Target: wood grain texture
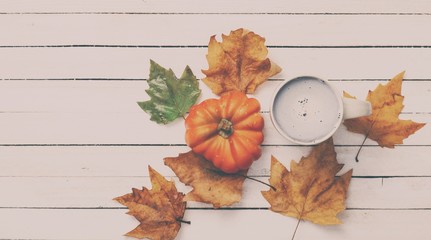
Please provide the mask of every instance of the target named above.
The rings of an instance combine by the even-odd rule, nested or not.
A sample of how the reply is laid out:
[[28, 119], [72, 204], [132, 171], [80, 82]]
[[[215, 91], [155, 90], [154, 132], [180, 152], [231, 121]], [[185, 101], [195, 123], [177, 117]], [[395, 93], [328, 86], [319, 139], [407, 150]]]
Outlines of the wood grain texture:
[[253, 0], [249, 1], [243, 0], [232, 2], [228, 0], [208, 1], [201, 1], [191, 0], [181, 1], [181, 4], [174, 0], [64, 0], [38, 0], [37, 2], [30, 0], [5, 0], [1, 2], [0, 9], [6, 13], [115, 13], [199, 13], [247, 13], [251, 14], [260, 13], [285, 13], [289, 14], [296, 13], [319, 13], [323, 14], [340, 13], [376, 13], [381, 14], [388, 13], [397, 14], [401, 13], [412, 14], [416, 14], [431, 13], [431, 8], [426, 0], [420, 0], [409, 2], [398, 0], [388, 2], [384, 0], [364, 0], [359, 2], [352, 0], [345, 1], [341, 0], [307, 1], [288, 0], [290, 1], [276, 0], [263, 1]]
[[[178, 76], [188, 64], [198, 78], [204, 77], [200, 70], [208, 68], [206, 59], [207, 49], [199, 47], [185, 48], [135, 48], [107, 47], [96, 48], [90, 47], [75, 47], [69, 48], [61, 47], [49, 48], [41, 47], [39, 48], [0, 48], [0, 55], [3, 59], [0, 75], [0, 79], [42, 79], [61, 78], [74, 79], [78, 78], [93, 79], [107, 78], [124, 79], [143, 79], [149, 76], [149, 60], [152, 59], [166, 68], [172, 68]], [[283, 71], [274, 78], [288, 79], [299, 75], [310, 74], [329, 79], [390, 79], [401, 71], [406, 71], [405, 78], [428, 80], [431, 75], [431, 70], [426, 63], [431, 61], [431, 48], [278, 48], [269, 50], [269, 58], [282, 67]]]
[[[144, 186], [151, 189], [149, 177], [0, 177], [0, 187], [3, 191], [3, 196], [0, 200], [0, 205], [6, 208], [65, 208], [69, 209], [80, 208], [115, 208], [119, 206], [112, 198], [131, 192], [132, 187], [140, 189]], [[430, 209], [431, 196], [428, 191], [431, 186], [431, 177], [407, 177], [403, 178], [353, 178], [348, 193], [347, 208], [362, 209]], [[244, 184], [243, 197], [240, 202], [226, 208], [269, 208], [269, 204], [262, 196], [260, 192], [268, 190], [267, 186], [248, 180]], [[188, 207], [212, 209], [212, 205], [194, 202], [188, 202]], [[172, 179], [176, 182], [178, 190], [185, 193], [189, 192], [192, 188], [184, 186], [176, 177]], [[257, 179], [267, 182], [269, 177], [258, 177]], [[167, 171], [160, 167], [155, 170]], [[142, 167], [142, 172], [146, 172], [146, 167]], [[10, 188], [11, 184], [15, 188]]]
[[[151, 165], [165, 176], [173, 176], [173, 172], [162, 163], [163, 157], [174, 157], [191, 149], [185, 146], [107, 146], [34, 146], [2, 147], [2, 158], [0, 172], [0, 177], [88, 177], [143, 177], [148, 176], [147, 165]], [[359, 164], [353, 160], [358, 148], [357, 146], [348, 147], [344, 146], [335, 147], [338, 161], [344, 164], [343, 172], [353, 168], [353, 175], [359, 177], [431, 177], [431, 163], [429, 159], [431, 152], [428, 146], [400, 146], [393, 149], [385, 149], [375, 146], [366, 146], [362, 151]], [[279, 161], [288, 166], [291, 160], [297, 160], [311, 152], [311, 147], [285, 146], [264, 146], [261, 158], [253, 164], [249, 172], [250, 176], [269, 176], [269, 171], [271, 155], [277, 157]]]
[[247, 28], [264, 37], [268, 46], [286, 46], [290, 47], [309, 46], [367, 46], [371, 47], [386, 46], [430, 46], [431, 35], [427, 33], [431, 18], [427, 15], [290, 15], [270, 15], [266, 14], [258, 15], [160, 15], [156, 14], [144, 15], [135, 14], [99, 15], [90, 14], [80, 15], [64, 15], [60, 14], [36, 15], [6, 15], [0, 15], [0, 32], [8, 32], [0, 40], [0, 46], [20, 46], [25, 47], [32, 46], [81, 45], [148, 46], [206, 46], [211, 35], [220, 36], [238, 28]]
[[[155, 145], [121, 146], [81, 146], [26, 146], [2, 147], [2, 153], [0, 157], [0, 177], [83, 177], [87, 178], [96, 177], [148, 177], [147, 165], [151, 165], [164, 176], [173, 176], [173, 172], [163, 164], [163, 157], [175, 157], [190, 150], [188, 146], [159, 146]], [[353, 160], [359, 146], [336, 146], [337, 158], [344, 166], [342, 173], [352, 168], [354, 169], [353, 175], [359, 177], [431, 177], [431, 162], [429, 158], [431, 151], [429, 146], [398, 146], [394, 149], [383, 149], [377, 146], [367, 146], [362, 150], [359, 164]], [[298, 160], [309, 153], [312, 147], [284, 146], [262, 146], [262, 156], [259, 160], [254, 162], [249, 172], [250, 176], [269, 176], [271, 154], [278, 158], [284, 165], [288, 166], [291, 160]]]
[[[163, 164], [163, 159], [189, 150], [184, 141], [184, 123], [182, 119], [166, 126], [154, 124], [135, 102], [148, 99], [146, 92], [150, 58], [180, 75], [187, 63], [199, 79], [203, 78], [202, 69], [207, 69], [206, 46], [211, 35], [220, 36], [240, 27], [247, 28], [265, 37], [271, 59], [283, 68], [283, 72], [261, 86], [253, 97], [260, 99], [266, 126], [262, 157], [252, 165], [249, 174], [263, 181], [268, 180], [271, 154], [286, 165], [308, 154], [312, 147], [294, 145], [281, 137], [272, 126], [269, 115], [271, 98], [275, 89], [283, 80], [305, 74], [326, 78], [340, 91], [345, 90], [361, 99], [379, 84], [406, 70], [402, 93], [405, 97], [402, 118], [431, 123], [431, 49], [429, 29], [431, 22], [431, 4], [427, 0], [410, 1], [392, 0], [330, 0], [314, 1], [270, 0], [266, 1], [124, 0], [2, 0], [0, 4], [0, 109], [0, 220], [0, 239], [55, 240], [86, 239], [130, 239], [122, 236], [139, 223], [126, 214], [127, 210], [111, 199], [129, 192], [134, 187], [149, 186], [147, 166], [151, 165], [163, 175], [176, 181], [179, 189], [187, 193], [190, 189], [179, 182], [170, 169]], [[347, 201], [348, 210], [339, 215], [344, 225], [327, 227], [301, 222], [295, 240], [324, 239], [429, 239], [431, 232], [428, 226], [431, 219], [431, 130], [428, 125], [394, 149], [379, 148], [372, 140], [366, 140], [358, 163], [353, 160], [363, 139], [362, 135], [350, 133], [342, 126], [334, 136], [338, 161], [345, 165], [340, 174], [353, 168], [353, 177]], [[243, 201], [228, 209], [214, 210], [204, 204], [190, 203], [185, 217], [193, 223], [183, 226], [177, 239], [289, 239], [298, 221], [269, 211], [269, 205], [260, 194], [267, 186], [246, 180]], [[199, 100], [215, 97], [201, 81], [202, 96]]]
[[[9, 113], [74, 113], [78, 114], [99, 113], [137, 114], [142, 112], [135, 102], [149, 100], [149, 96], [145, 92], [149, 87], [145, 79], [133, 81], [123, 80], [99, 80], [95, 79], [81, 80], [53, 80], [17, 81], [0, 81], [0, 112]], [[402, 93], [405, 97], [403, 113], [429, 113], [429, 101], [431, 101], [431, 81], [426, 80], [422, 81], [407, 79], [403, 82]], [[373, 90], [380, 84], [386, 84], [388, 80], [368, 79], [329, 79], [333, 86], [337, 89], [339, 94], [346, 91], [364, 101], [369, 90]], [[268, 112], [276, 89], [284, 79], [273, 79], [261, 85], [256, 93], [250, 96], [259, 100], [262, 112]], [[217, 98], [201, 80], [199, 86], [202, 92], [198, 102], [208, 98]]]
[[[12, 126], [5, 129], [0, 136], [0, 144], [154, 144], [158, 145], [165, 144], [186, 144], [184, 139], [185, 133], [184, 122], [181, 118], [167, 125], [159, 125], [149, 121], [149, 116], [144, 112], [133, 114], [107, 113], [91, 113], [78, 115], [73, 113], [61, 113], [57, 114], [49, 113], [4, 113], [0, 115], [0, 124], [6, 126]], [[271, 124], [270, 117], [268, 113], [261, 114], [268, 127], [264, 128], [264, 132], [265, 138], [263, 144], [268, 145], [291, 145], [292, 143], [283, 138]], [[334, 136], [334, 143], [338, 145], [352, 145], [356, 146], [360, 145], [363, 139], [363, 135], [348, 132], [344, 126], [340, 126]], [[431, 129], [429, 126], [425, 126], [422, 130], [404, 141], [404, 145], [420, 145], [422, 146], [431, 145], [431, 139], [427, 137], [430, 133]], [[431, 114], [400, 115], [404, 119], [412, 119], [418, 122], [430, 122]], [[376, 145], [377, 144], [369, 140], [366, 144]]]
[[[0, 218], [4, 224], [2, 232], [3, 238], [8, 239], [14, 238], [23, 239], [80, 239], [96, 239], [105, 240], [110, 239], [114, 240], [123, 239], [122, 235], [137, 226], [138, 222], [129, 216], [125, 215], [126, 209], [77, 209], [73, 210], [55, 209], [0, 209]], [[305, 222], [301, 223], [296, 238], [303, 240], [320, 238], [341, 240], [348, 239], [354, 240], [371, 239], [388, 239], [401, 240], [411, 237], [417, 239], [428, 239], [430, 232], [428, 224], [431, 218], [431, 212], [426, 210], [349, 210], [339, 216], [345, 224], [337, 226], [319, 226]], [[278, 240], [290, 238], [297, 221], [266, 210], [242, 210], [238, 211], [214, 210], [187, 210], [184, 218], [192, 221], [192, 225], [183, 225], [179, 233], [178, 239], [236, 239], [240, 238], [253, 240], [262, 239], [274, 239]], [[395, 231], [393, 226], [411, 226], [400, 231]], [[215, 226], [224, 230], [222, 231], [214, 231]], [[259, 229], [254, 232], [249, 229]], [[412, 226], [411, 222], [418, 222]], [[65, 224], [66, 221], [74, 224]]]

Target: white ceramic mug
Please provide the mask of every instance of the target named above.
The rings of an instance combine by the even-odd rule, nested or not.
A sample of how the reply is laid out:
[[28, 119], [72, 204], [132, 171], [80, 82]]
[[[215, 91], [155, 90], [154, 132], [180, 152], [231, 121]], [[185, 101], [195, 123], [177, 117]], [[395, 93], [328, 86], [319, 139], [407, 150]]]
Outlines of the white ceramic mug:
[[330, 83], [326, 80], [311, 76], [301, 76], [289, 80], [283, 81], [276, 90], [271, 102], [270, 114], [273, 124], [279, 133], [287, 139], [295, 143], [303, 145], [308, 145], [317, 144], [324, 141], [332, 136], [339, 127], [344, 119], [354, 118], [371, 114], [371, 106], [369, 102], [347, 98], [343, 98], [333, 87]]

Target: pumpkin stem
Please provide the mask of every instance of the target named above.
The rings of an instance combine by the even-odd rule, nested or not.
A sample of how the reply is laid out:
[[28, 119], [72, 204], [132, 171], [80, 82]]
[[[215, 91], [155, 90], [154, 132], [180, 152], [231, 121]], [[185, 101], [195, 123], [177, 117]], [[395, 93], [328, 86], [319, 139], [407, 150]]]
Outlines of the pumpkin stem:
[[218, 132], [218, 134], [224, 138], [228, 138], [229, 136], [233, 134], [233, 123], [226, 119], [221, 119], [220, 123], [219, 123], [217, 128]]

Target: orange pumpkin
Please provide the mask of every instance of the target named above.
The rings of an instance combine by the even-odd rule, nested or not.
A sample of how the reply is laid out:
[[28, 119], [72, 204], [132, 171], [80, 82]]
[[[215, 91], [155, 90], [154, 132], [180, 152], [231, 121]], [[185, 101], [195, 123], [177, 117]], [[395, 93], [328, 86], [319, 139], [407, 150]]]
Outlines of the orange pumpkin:
[[237, 91], [232, 91], [224, 94], [218, 99], [208, 99], [192, 107], [185, 121], [186, 129], [186, 144], [191, 147], [194, 152], [202, 155], [207, 159], [213, 162], [216, 167], [227, 173], [234, 173], [240, 170], [248, 169], [254, 160], [258, 159], [261, 155], [261, 150], [260, 145], [263, 141], [263, 133], [264, 121], [260, 113], [260, 104], [256, 99], [247, 97], [244, 93]]

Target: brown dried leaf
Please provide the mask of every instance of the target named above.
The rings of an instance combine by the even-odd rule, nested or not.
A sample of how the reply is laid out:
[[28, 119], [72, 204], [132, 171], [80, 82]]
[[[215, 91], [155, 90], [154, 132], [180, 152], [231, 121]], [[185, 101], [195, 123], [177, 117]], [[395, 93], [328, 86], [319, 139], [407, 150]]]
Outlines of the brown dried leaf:
[[178, 157], [170, 157], [164, 158], [165, 164], [170, 167], [184, 184], [194, 187], [192, 188], [194, 189], [185, 196], [184, 200], [189, 201], [194, 201], [212, 204], [216, 208], [224, 206], [229, 206], [240, 201], [242, 194], [242, 189], [245, 178], [242, 174], [246, 175], [246, 170], [235, 174], [227, 174], [222, 172], [218, 169], [208, 160], [190, 150], [189, 152], [180, 154]]
[[240, 28], [227, 35], [222, 35], [222, 42], [218, 42], [213, 35], [209, 41], [207, 58], [209, 69], [201, 71], [207, 76], [202, 81], [209, 86], [215, 94], [220, 95], [225, 92], [236, 90], [246, 93], [253, 93], [258, 85], [262, 84], [270, 77], [282, 71], [281, 68], [267, 58], [268, 51], [264, 43], [266, 39], [252, 32]]
[[[345, 120], [344, 123], [349, 131], [350, 131], [367, 135], [370, 139], [377, 141], [380, 146], [384, 147], [393, 148], [395, 144], [402, 144], [404, 139], [423, 127], [426, 123], [417, 123], [410, 120], [400, 120], [399, 115], [404, 107], [403, 102], [404, 98], [401, 94], [401, 90], [404, 73], [404, 71], [394, 77], [391, 81], [384, 85], [379, 84], [375, 90], [369, 92], [366, 100], [370, 102], [373, 110], [371, 115], [369, 116]], [[346, 93], [343, 93], [345, 97], [355, 98]]]
[[152, 185], [153, 187], [151, 191], [144, 187], [142, 190], [136, 189], [132, 189], [132, 193], [127, 194], [123, 196], [113, 199], [126, 206], [130, 209], [128, 213], [133, 216], [140, 222], [140, 225], [130, 232], [126, 234], [126, 236], [138, 238], [146, 238], [154, 240], [171, 240], [175, 238], [181, 226], [181, 222], [183, 218], [186, 207], [186, 203], [183, 199], [185, 194], [178, 192], [173, 182], [167, 180], [153, 169], [149, 166], [149, 171]]
[[332, 138], [314, 147], [309, 156], [302, 158], [299, 163], [291, 160], [290, 172], [274, 157], [272, 157], [271, 164], [271, 169], [270, 184], [276, 188], [276, 191], [272, 189], [261, 192], [265, 199], [270, 203], [272, 211], [285, 215], [323, 225], [340, 224], [341, 222], [336, 215], [345, 209], [345, 204], [346, 196], [352, 173], [352, 169], [338, 178], [334, 176], [344, 165], [337, 163]]

